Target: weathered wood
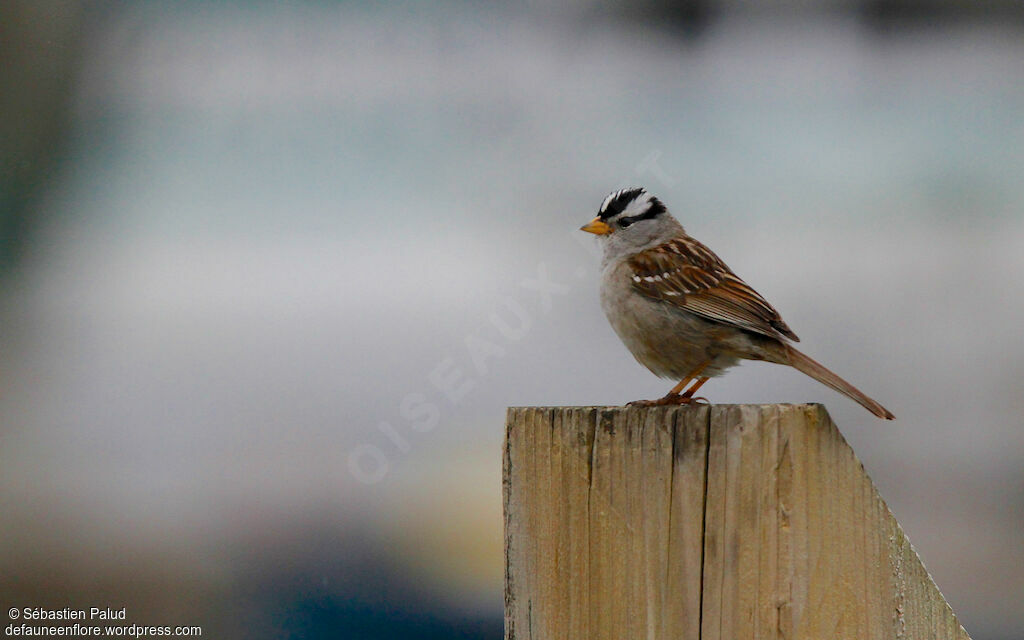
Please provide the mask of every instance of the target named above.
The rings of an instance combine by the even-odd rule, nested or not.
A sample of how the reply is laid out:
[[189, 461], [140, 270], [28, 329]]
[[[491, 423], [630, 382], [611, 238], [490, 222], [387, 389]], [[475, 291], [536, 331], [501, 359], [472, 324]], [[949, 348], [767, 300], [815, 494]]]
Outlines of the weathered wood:
[[505, 614], [507, 640], [609, 639], [738, 640], [749, 638], [822, 639], [969, 639], [844, 439], [821, 405], [722, 405], [718, 406], [635, 408], [511, 408], [508, 413], [504, 460], [506, 571]]

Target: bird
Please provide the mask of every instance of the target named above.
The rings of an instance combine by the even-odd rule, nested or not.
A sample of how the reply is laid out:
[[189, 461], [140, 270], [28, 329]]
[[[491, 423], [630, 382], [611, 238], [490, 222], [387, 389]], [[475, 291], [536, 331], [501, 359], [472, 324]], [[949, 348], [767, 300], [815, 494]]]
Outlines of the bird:
[[613, 329], [637, 361], [657, 376], [680, 381], [662, 399], [634, 401], [631, 405], [654, 406], [693, 403], [704, 398], [695, 398], [696, 393], [711, 377], [717, 377], [742, 360], [764, 361], [790, 366], [852, 399], [879, 418], [893, 420], [895, 415], [848, 382], [792, 346], [800, 340], [770, 303], [739, 277], [712, 250], [686, 233], [683, 227], [659, 199], [640, 186], [614, 191], [603, 200], [596, 216], [580, 230], [599, 236], [603, 245], [600, 290], [601, 306]]

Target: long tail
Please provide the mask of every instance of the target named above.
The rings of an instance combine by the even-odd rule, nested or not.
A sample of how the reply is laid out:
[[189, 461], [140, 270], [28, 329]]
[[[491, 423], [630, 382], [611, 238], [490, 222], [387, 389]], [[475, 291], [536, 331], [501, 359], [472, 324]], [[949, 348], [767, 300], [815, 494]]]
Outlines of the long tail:
[[819, 363], [787, 344], [783, 344], [790, 365], [809, 376], [831, 388], [849, 397], [864, 407], [877, 417], [890, 420], [894, 419], [894, 415], [875, 401]]

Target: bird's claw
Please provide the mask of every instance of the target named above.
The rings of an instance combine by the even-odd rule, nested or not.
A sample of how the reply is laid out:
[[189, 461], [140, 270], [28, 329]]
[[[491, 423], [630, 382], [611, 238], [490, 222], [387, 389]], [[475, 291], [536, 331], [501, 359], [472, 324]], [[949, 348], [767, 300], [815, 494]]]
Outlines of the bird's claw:
[[657, 400], [639, 400], [630, 402], [625, 406], [636, 407], [651, 407], [660, 406], [697, 404], [701, 401], [708, 403], [707, 398], [693, 398], [678, 394], [669, 394]]

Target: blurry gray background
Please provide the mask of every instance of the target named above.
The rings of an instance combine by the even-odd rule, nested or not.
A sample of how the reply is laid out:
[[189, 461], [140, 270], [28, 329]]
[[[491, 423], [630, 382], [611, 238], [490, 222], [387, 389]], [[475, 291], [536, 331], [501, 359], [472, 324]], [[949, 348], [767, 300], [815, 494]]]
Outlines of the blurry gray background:
[[1024, 20], [1018, 3], [874, 2], [793, 3], [679, 2], [479, 5], [470, 3], [86, 3], [9, 1], [0, 8], [0, 328], [0, 605], [126, 607], [137, 624], [200, 624], [217, 637], [499, 638], [502, 601], [500, 446], [506, 405], [609, 404], [662, 395], [670, 385], [638, 366], [610, 330], [598, 306], [594, 241], [577, 231], [611, 189], [639, 183], [660, 196], [686, 227], [776, 305], [811, 354], [885, 404], [899, 419], [887, 424], [801, 374], [771, 365], [747, 364], [702, 389], [713, 402], [825, 402], [974, 640], [1024, 638], [1024, 116]]

